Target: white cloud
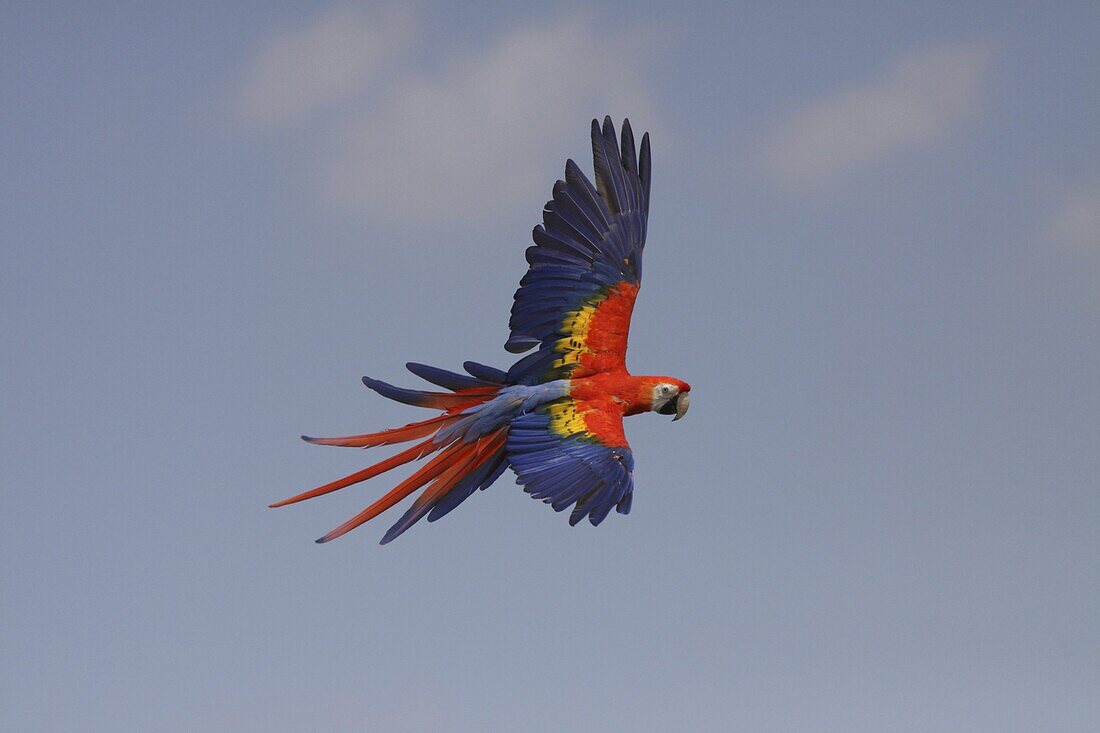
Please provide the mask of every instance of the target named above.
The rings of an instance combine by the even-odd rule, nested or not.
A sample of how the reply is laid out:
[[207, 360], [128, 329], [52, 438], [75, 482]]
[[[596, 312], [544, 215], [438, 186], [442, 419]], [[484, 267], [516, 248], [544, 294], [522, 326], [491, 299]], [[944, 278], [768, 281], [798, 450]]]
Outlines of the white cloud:
[[277, 32], [258, 45], [227, 92], [230, 117], [243, 128], [254, 130], [280, 129], [301, 122], [326, 107], [362, 92], [394, 56], [407, 49], [413, 38], [414, 19], [410, 11], [394, 6], [372, 13], [345, 6], [336, 6], [316, 18], [304, 27]]
[[491, 42], [484, 50], [451, 59], [440, 73], [406, 78], [387, 95], [349, 114], [331, 133], [316, 175], [324, 199], [341, 210], [438, 224], [452, 219], [483, 220], [499, 217], [501, 207], [526, 206], [549, 192], [546, 165], [551, 161], [564, 164], [564, 150], [584, 150], [590, 118], [608, 113], [617, 118], [629, 114], [639, 123], [653, 122], [653, 115], [643, 71], [644, 43], [627, 33], [609, 36], [581, 17], [557, 23], [516, 29]]
[[[431, 46], [446, 38], [446, 29], [427, 28], [397, 9], [372, 14], [337, 7], [298, 30], [283, 30], [260, 45], [227, 95], [234, 118], [248, 131], [305, 129], [308, 134], [287, 135], [303, 148], [297, 158], [306, 161], [308, 182], [326, 210], [415, 225], [437, 225], [451, 220], [488, 221], [549, 196], [548, 168], [558, 177], [567, 151], [586, 152], [589, 120], [610, 113], [617, 123], [627, 115], [642, 129], [657, 128], [645, 71], [656, 55], [651, 35], [635, 27], [609, 32], [589, 16], [578, 15], [503, 31], [475, 46], [451, 50]], [[409, 62], [426, 49], [439, 61], [428, 70]]]
[[941, 46], [906, 55], [867, 81], [814, 102], [798, 110], [765, 141], [762, 147], [762, 164], [776, 180], [791, 184], [823, 183], [896, 152], [927, 145], [940, 138], [977, 109], [987, 71], [993, 57], [993, 47], [985, 42]]

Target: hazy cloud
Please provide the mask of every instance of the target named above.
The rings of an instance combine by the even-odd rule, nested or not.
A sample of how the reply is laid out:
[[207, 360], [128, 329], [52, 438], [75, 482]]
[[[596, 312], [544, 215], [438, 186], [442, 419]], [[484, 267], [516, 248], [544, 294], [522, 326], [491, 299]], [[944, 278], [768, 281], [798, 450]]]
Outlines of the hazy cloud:
[[862, 83], [820, 99], [798, 110], [780, 125], [762, 147], [762, 161], [766, 170], [777, 180], [793, 184], [825, 182], [889, 154], [927, 144], [937, 139], [977, 109], [987, 71], [993, 57], [993, 46], [986, 43], [969, 43], [935, 47], [906, 55]]
[[568, 150], [581, 155], [587, 148], [587, 121], [609, 113], [617, 120], [629, 115], [641, 130], [656, 127], [645, 71], [655, 56], [651, 35], [638, 27], [609, 32], [589, 16], [577, 15], [505, 30], [473, 47], [444, 51], [440, 60], [426, 70], [414, 64], [390, 64], [395, 55], [416, 54], [438, 41], [443, 30], [426, 27], [404, 12], [393, 9], [373, 14], [337, 7], [297, 30], [283, 30], [260, 44], [229, 91], [233, 117], [250, 130], [289, 129], [298, 124], [310, 124], [310, 134], [294, 136], [308, 148], [302, 151], [309, 183], [329, 211], [433, 225], [452, 220], [492, 220], [511, 207], [529, 204], [550, 191], [549, 166], [558, 174]]
[[588, 120], [606, 113], [633, 116], [643, 127], [654, 119], [644, 79], [636, 63], [642, 55], [627, 43], [628, 34], [608, 37], [584, 19], [576, 18], [555, 25], [521, 28], [508, 33], [478, 52], [453, 59], [440, 74], [406, 79], [383, 100], [348, 115], [330, 134], [318, 175], [324, 199], [342, 209], [439, 222], [453, 218], [486, 219], [499, 215], [499, 207], [527, 204], [549, 189], [546, 167], [552, 161], [563, 164], [565, 151], [585, 150]]
[[411, 11], [395, 6], [370, 12], [360, 8], [337, 6], [318, 16], [302, 28], [288, 28], [275, 33], [257, 46], [226, 93], [229, 116], [242, 127], [255, 130], [278, 129], [298, 123], [328, 106], [361, 93], [393, 57], [408, 48], [413, 39], [414, 19]]

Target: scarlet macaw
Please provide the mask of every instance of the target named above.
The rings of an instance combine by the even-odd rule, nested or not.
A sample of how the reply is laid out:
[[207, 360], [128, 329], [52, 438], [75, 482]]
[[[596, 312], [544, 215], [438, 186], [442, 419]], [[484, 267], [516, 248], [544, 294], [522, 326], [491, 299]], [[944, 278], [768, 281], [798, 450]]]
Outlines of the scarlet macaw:
[[426, 488], [380, 542], [388, 543], [426, 515], [431, 522], [447, 514], [478, 489], [486, 489], [510, 466], [527, 493], [560, 511], [572, 505], [570, 526], [586, 517], [597, 526], [613, 508], [624, 515], [631, 510], [634, 460], [623, 430], [623, 416], [653, 411], [680, 419], [689, 410], [689, 384], [668, 376], [631, 376], [625, 363], [630, 318], [640, 284], [649, 205], [651, 157], [648, 133], [643, 136], [638, 156], [628, 119], [623, 124], [620, 151], [611, 117], [605, 117], [602, 127], [593, 119], [591, 131], [596, 187], [571, 159], [566, 162], [564, 181], [558, 180], [525, 256], [530, 266], [515, 294], [506, 349], [514, 354], [538, 348], [513, 364], [507, 372], [473, 362], [464, 362], [468, 376], [417, 363], [406, 364], [410, 372], [449, 392], [431, 392], [399, 388], [364, 376], [365, 385], [391, 400], [444, 412], [427, 420], [371, 434], [303, 440], [324, 445], [367, 447], [423, 440], [388, 459], [339, 480], [271, 505], [277, 507], [322, 495], [365, 480], [403, 464], [435, 454], [430, 461], [369, 507], [317, 540], [320, 544], [337, 538], [383, 512], [422, 487]]

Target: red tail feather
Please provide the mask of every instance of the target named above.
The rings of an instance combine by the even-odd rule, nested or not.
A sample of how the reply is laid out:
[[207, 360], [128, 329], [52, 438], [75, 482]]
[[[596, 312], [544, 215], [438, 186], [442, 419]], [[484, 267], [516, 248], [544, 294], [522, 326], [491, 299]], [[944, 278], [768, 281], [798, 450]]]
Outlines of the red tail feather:
[[366, 480], [401, 465], [420, 458], [436, 450], [440, 447], [431, 440], [427, 440], [378, 463], [338, 480], [268, 506], [275, 508], [323, 495]]
[[415, 507], [432, 506], [447, 493], [464, 477], [479, 467], [503, 446], [507, 434], [504, 430], [492, 435], [481, 438], [469, 447], [468, 459], [456, 465], [447, 473], [439, 477], [433, 485], [417, 498], [413, 505]]
[[437, 409], [461, 409], [478, 404], [494, 397], [498, 392], [500, 388], [478, 388], [459, 390], [454, 393], [424, 393], [424, 398], [419, 406]]
[[[438, 455], [361, 512], [317, 540], [320, 544], [341, 536], [390, 508], [420, 488], [429, 486], [414, 503], [412, 508], [427, 511], [465, 477], [499, 451], [505, 441], [506, 431], [499, 431], [468, 443], [461, 439], [444, 447], [431, 437], [389, 458], [343, 478], [270, 505], [279, 507], [323, 495], [377, 476], [389, 470], [439, 451]], [[453, 394], [437, 393], [418, 393], [417, 404], [445, 410], [444, 414], [397, 428], [367, 434], [320, 438], [302, 436], [305, 441], [317, 444], [350, 447], [371, 447], [403, 442], [435, 435], [453, 421], [460, 419], [463, 409], [492, 399], [499, 391], [498, 387], [455, 390]], [[385, 391], [396, 389], [372, 380], [367, 385], [395, 399]]]
[[385, 495], [358, 514], [317, 540], [318, 543], [325, 543], [343, 535], [388, 509], [453, 466], [452, 462], [467, 444], [454, 442], [441, 453]]
[[303, 440], [314, 444], [350, 447], [372, 447], [404, 442], [432, 434], [441, 428], [443, 423], [456, 417], [452, 412], [423, 421], [412, 423], [402, 427], [367, 434], [324, 438], [302, 436]]

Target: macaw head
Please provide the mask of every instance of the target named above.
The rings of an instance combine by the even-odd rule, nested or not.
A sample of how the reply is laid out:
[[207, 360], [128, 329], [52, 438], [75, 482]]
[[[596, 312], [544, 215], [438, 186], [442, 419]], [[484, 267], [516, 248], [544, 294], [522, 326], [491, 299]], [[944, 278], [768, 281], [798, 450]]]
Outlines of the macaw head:
[[690, 401], [690, 385], [680, 380], [669, 377], [660, 377], [652, 388], [651, 405], [651, 410], [664, 415], [675, 415], [673, 421], [679, 420], [687, 413]]

